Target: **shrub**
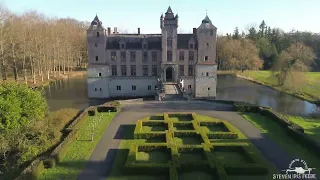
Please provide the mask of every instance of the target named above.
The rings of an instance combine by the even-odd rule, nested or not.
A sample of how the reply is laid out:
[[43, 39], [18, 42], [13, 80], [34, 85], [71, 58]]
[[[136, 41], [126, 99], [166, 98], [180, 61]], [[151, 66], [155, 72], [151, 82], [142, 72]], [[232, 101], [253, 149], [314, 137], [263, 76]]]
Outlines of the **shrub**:
[[151, 132], [149, 133], [134, 133], [134, 139], [147, 139], [156, 138], [160, 138], [164, 136], [165, 134], [165, 132]]
[[31, 163], [31, 165], [24, 170], [19, 177], [16, 178], [16, 180], [35, 180], [39, 179], [39, 177], [41, 173], [45, 168], [42, 160], [38, 159], [37, 159]]
[[199, 137], [201, 136], [197, 133], [193, 131], [174, 131], [174, 136], [185, 137]]
[[209, 139], [236, 139], [238, 138], [238, 134], [237, 133], [223, 132], [217, 132], [215, 133], [208, 133], [207, 135]]
[[91, 116], [95, 116], [96, 112], [96, 109], [98, 108], [94, 107], [89, 107], [88, 110], [88, 115]]
[[170, 120], [168, 113], [163, 113], [164, 119], [164, 121], [169, 122]]
[[165, 123], [162, 121], [157, 121], [153, 120], [155, 121], [142, 121], [142, 125], [145, 126], [156, 126], [163, 125], [164, 127]]
[[259, 106], [253, 105], [248, 103], [236, 102], [233, 105], [233, 109], [234, 111], [243, 112], [250, 112], [259, 113]]

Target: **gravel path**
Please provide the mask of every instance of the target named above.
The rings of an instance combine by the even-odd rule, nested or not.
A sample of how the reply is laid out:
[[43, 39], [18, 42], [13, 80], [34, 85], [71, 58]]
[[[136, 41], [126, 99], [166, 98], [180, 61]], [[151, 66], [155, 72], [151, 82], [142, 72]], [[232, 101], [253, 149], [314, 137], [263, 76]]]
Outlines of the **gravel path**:
[[149, 116], [165, 112], [195, 112], [204, 115], [226, 120], [235, 126], [244, 133], [251, 142], [259, 149], [266, 159], [273, 163], [279, 170], [287, 169], [289, 164], [293, 158], [291, 157], [277, 145], [272, 141], [262, 134], [260, 130], [254, 126], [237, 113], [231, 111], [231, 106], [229, 105], [211, 102], [195, 101], [164, 101], [160, 102], [156, 101], [151, 101], [149, 102], [130, 102], [123, 104], [121, 112], [116, 115], [104, 134], [102, 138], [92, 154], [86, 167], [77, 179], [82, 180], [95, 180], [106, 179], [107, 176], [111, 169], [114, 158], [116, 154], [116, 150], [119, 146], [121, 139], [115, 139], [116, 136], [121, 136], [123, 130], [119, 125], [135, 124], [136, 120]]

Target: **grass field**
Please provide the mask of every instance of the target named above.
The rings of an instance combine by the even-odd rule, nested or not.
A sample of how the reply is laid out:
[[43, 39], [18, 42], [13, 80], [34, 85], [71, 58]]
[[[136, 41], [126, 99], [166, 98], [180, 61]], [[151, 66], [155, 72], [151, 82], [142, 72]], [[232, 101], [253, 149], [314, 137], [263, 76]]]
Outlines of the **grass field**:
[[96, 116], [102, 115], [103, 118], [100, 121], [95, 127], [94, 141], [91, 141], [91, 127], [93, 121], [92, 116], [86, 116], [87, 120], [80, 130], [76, 141], [73, 142], [68, 149], [66, 155], [62, 159], [60, 163], [54, 168], [46, 169], [41, 173], [40, 180], [59, 180], [57, 179], [66, 180], [75, 180], [79, 174], [85, 166], [91, 155], [93, 151], [103, 135], [106, 128], [110, 123], [115, 114], [116, 113], [112, 113], [109, 117], [108, 113], [97, 113]]
[[[158, 141], [160, 147], [162, 146], [169, 151], [163, 151], [162, 149], [158, 149], [147, 152], [145, 152], [138, 150], [135, 157], [135, 164], [144, 163], [168, 163], [174, 160], [170, 158], [170, 156], [170, 150], [167, 146], [177, 147], [178, 159], [178, 163], [185, 163], [190, 164], [190, 162], [208, 162], [203, 147], [204, 145], [200, 134], [199, 139], [195, 132], [199, 132], [203, 130], [207, 133], [220, 132], [225, 133], [225, 129], [218, 127], [212, 127], [209, 125], [210, 128], [206, 127], [204, 123], [198, 123], [202, 126], [192, 128], [189, 123], [195, 121], [189, 117], [183, 116], [169, 116], [170, 121], [175, 122], [170, 126], [169, 124], [169, 131], [189, 131], [188, 136], [183, 136], [178, 133], [173, 135], [173, 136], [169, 143], [168, 137], [163, 141]], [[230, 165], [240, 161], [243, 163], [252, 163], [247, 161], [246, 157], [241, 150], [242, 146], [249, 147], [252, 152], [260, 159], [261, 159], [268, 168], [270, 173], [274, 173], [277, 171], [270, 163], [266, 162], [261, 154], [247, 139], [240, 131], [230, 124], [234, 132], [238, 134], [238, 139], [217, 139], [212, 139], [211, 145], [217, 149], [211, 149], [211, 153], [223, 164]], [[144, 139], [136, 139], [132, 136], [137, 128], [134, 124], [130, 126], [126, 126], [119, 148], [113, 151], [116, 151], [116, 156], [110, 173], [107, 179], [110, 180], [148, 180], [146, 179], [164, 180], [169, 178], [165, 174], [156, 176], [144, 175], [130, 175], [125, 173], [124, 169], [126, 169], [125, 164], [127, 161], [129, 150], [134, 145], [139, 147], [148, 145], [148, 140]], [[215, 176], [212, 171], [204, 169], [192, 169], [186, 170], [177, 168], [179, 179], [188, 180], [193, 180], [197, 179], [206, 180], [212, 180]], [[203, 121], [206, 122], [222, 122], [221, 120], [201, 115], [196, 115], [199, 122]], [[257, 179], [267, 180], [269, 176], [242, 176], [242, 178], [249, 179]], [[165, 120], [159, 114], [159, 117], [147, 117], [142, 119], [152, 121], [156, 119], [160, 121]], [[150, 129], [140, 128], [150, 134]], [[230, 179], [238, 179], [234, 176], [230, 176]], [[234, 149], [230, 149], [229, 145], [234, 146]], [[152, 141], [153, 145], [158, 142], [156, 141]], [[228, 147], [223, 149], [227, 143]], [[181, 123], [185, 124], [184, 129]]]
[[[241, 113], [242, 117], [243, 116], [255, 126], [257, 127], [265, 134], [271, 139], [275, 142], [287, 152], [294, 157], [302, 159], [306, 161], [309, 167], [311, 167], [316, 168], [316, 172], [320, 175], [320, 158], [311, 151], [309, 150], [305, 147], [297, 143], [294, 139], [287, 135], [283, 128], [270, 118], [253, 113]], [[301, 121], [301, 119], [296, 119], [296, 117], [294, 121]], [[306, 125], [308, 123], [301, 123]], [[293, 119], [292, 117], [291, 120]], [[319, 135], [318, 133], [317, 136]]]
[[306, 118], [299, 116], [292, 116], [286, 115], [286, 118], [291, 121], [301, 126], [305, 130], [304, 132], [320, 142], [320, 118]]
[[253, 80], [276, 89], [299, 97], [306, 100], [311, 101], [320, 101], [320, 72], [308, 72], [304, 73], [304, 76], [298, 76], [299, 78], [295, 77], [294, 82], [297, 84], [293, 85], [290, 85], [290, 84], [282, 86], [278, 86], [277, 84], [277, 80], [275, 76], [273, 76], [271, 71], [244, 71], [243, 73], [239, 72], [237, 74]]

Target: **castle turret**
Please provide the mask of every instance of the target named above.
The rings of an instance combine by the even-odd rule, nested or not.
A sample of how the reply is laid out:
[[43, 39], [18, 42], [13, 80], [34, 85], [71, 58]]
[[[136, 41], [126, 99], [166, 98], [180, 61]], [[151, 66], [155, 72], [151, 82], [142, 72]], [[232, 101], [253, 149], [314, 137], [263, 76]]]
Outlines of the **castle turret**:
[[105, 63], [104, 52], [107, 33], [105, 29], [102, 25], [102, 23], [99, 19], [97, 15], [96, 15], [87, 31], [88, 45], [88, 59], [90, 63]]
[[217, 29], [212, 23], [207, 14], [206, 16], [202, 21], [201, 25], [196, 29], [198, 44], [198, 58], [195, 69], [195, 97], [204, 97], [215, 98], [216, 96], [217, 73], [216, 56], [216, 33]]

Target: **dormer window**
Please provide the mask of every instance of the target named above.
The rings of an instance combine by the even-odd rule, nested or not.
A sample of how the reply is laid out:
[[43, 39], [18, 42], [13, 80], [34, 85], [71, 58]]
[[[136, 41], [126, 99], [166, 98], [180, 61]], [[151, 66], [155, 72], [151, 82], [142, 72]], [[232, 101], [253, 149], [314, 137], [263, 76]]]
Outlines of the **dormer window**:
[[99, 32], [98, 33], [97, 31], [96, 36], [99, 37]]
[[189, 49], [194, 49], [194, 44], [192, 43], [190, 44], [189, 45]]
[[98, 47], [98, 43], [95, 43], [95, 47]]

